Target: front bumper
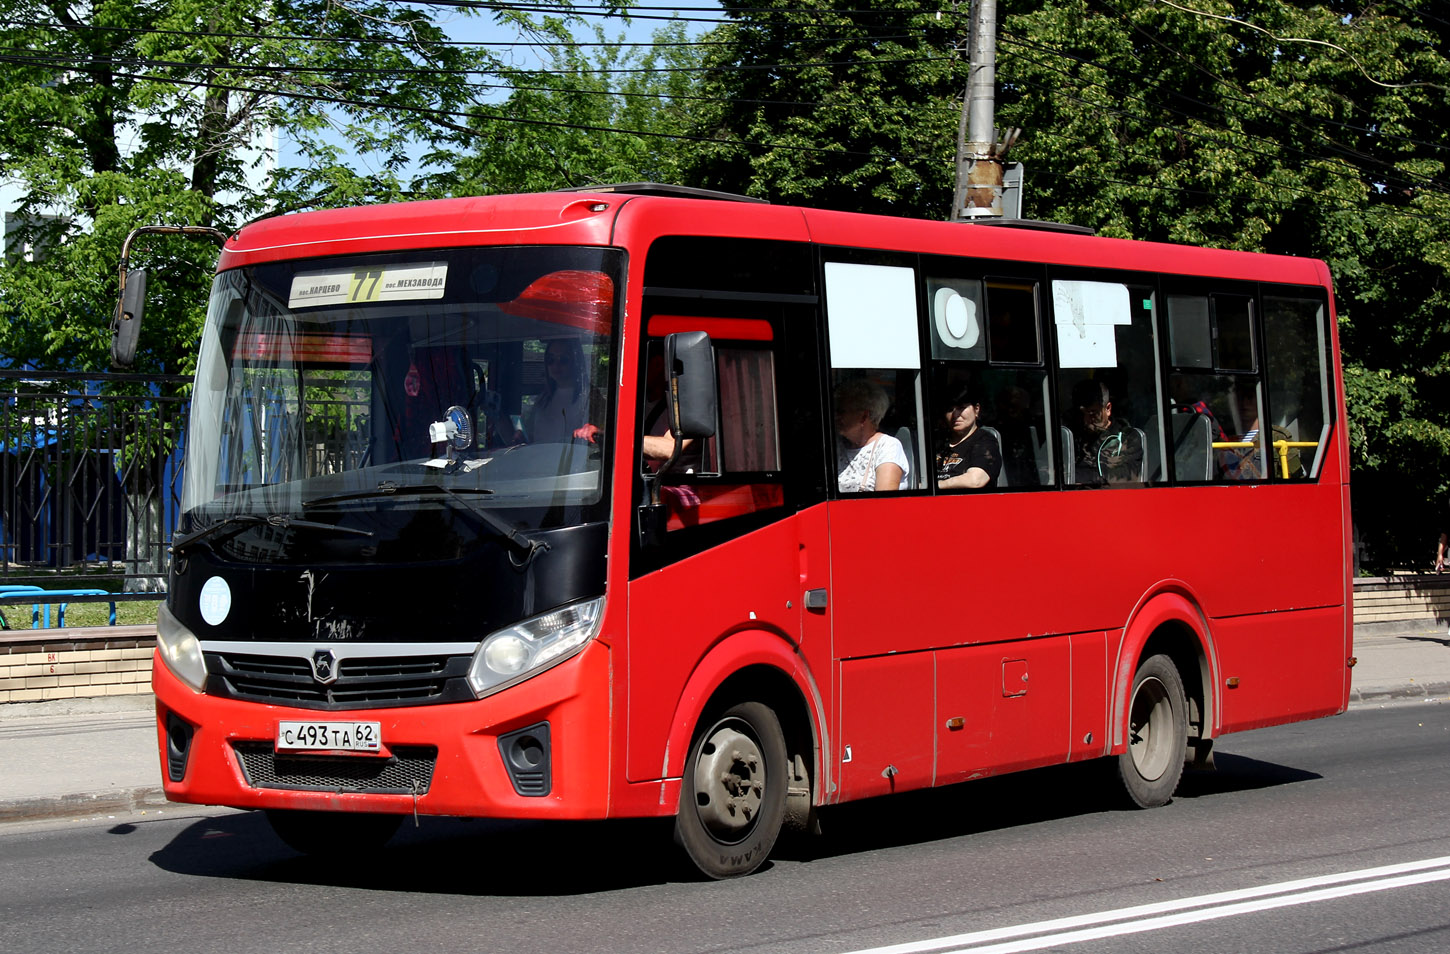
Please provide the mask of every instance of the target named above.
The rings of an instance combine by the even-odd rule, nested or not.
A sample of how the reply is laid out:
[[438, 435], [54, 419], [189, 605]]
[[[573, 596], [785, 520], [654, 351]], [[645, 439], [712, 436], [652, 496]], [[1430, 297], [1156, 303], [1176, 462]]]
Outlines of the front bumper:
[[[610, 696], [613, 688], [610, 647], [596, 641], [572, 658], [532, 678], [481, 700], [460, 703], [330, 712], [224, 699], [196, 693], [176, 678], [157, 655], [153, 660], [153, 685], [157, 702], [157, 730], [163, 783], [168, 800], [244, 808], [276, 808], [486, 817], [588, 819], [608, 817], [610, 806]], [[384, 755], [310, 755], [275, 760], [280, 771], [270, 771], [278, 722], [283, 720], [380, 722]], [[546, 795], [520, 794], [506, 769], [498, 738], [540, 723], [548, 723], [549, 787]], [[183, 775], [174, 782], [178, 762], [173, 741], [187, 735]], [[174, 732], [177, 718], [191, 731]]]

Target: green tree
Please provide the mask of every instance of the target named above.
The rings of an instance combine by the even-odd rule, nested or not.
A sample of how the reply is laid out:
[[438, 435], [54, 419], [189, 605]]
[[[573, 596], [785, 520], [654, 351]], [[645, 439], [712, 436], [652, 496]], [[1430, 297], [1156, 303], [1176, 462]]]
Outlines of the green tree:
[[815, 0], [769, 0], [755, 7], [727, 9], [730, 21], [708, 35], [723, 46], [711, 48], [701, 92], [707, 99], [694, 113], [694, 134], [710, 140], [691, 152], [682, 169], [691, 182], [778, 201], [943, 219], [949, 210], [954, 182], [955, 145], [967, 65], [955, 47], [966, 42], [965, 18], [954, 12], [943, 15], [941, 5], [908, 0], [873, 5]]
[[514, 90], [501, 104], [475, 106], [468, 120], [469, 135], [459, 138], [460, 151], [451, 168], [431, 178], [432, 186], [456, 193], [506, 193], [540, 191], [572, 186], [637, 181], [680, 182], [680, 162], [694, 144], [686, 136], [689, 114], [698, 101], [696, 89], [701, 52], [689, 39], [683, 22], [675, 21], [654, 31], [651, 43], [642, 47], [619, 38], [610, 42], [603, 28], [594, 27], [592, 44], [577, 43], [564, 22], [549, 23], [551, 40], [544, 68], [509, 74]]
[[[0, 356], [53, 368], [104, 369], [120, 245], [130, 228], [145, 224], [210, 224], [228, 231], [261, 214], [423, 195], [406, 178], [416, 156], [451, 130], [448, 124], [475, 99], [477, 75], [504, 66], [482, 48], [453, 44], [429, 14], [401, 0], [281, 0], [263, 5], [227, 0], [0, 0], [7, 26], [0, 44], [0, 178], [20, 184], [19, 227], [7, 230], [7, 245], [33, 252], [10, 255], [0, 273]], [[202, 242], [149, 238], [132, 258], [152, 271], [137, 370], [190, 372], [216, 249]], [[521, 30], [536, 27], [529, 15], [501, 9], [494, 17]], [[283, 140], [299, 161], [290, 168], [271, 168]]]

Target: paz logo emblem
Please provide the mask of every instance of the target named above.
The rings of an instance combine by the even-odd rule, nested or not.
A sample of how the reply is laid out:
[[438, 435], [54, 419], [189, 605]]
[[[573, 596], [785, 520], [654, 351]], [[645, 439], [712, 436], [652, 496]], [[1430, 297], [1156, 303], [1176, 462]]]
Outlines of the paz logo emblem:
[[314, 653], [310, 659], [314, 678], [318, 683], [329, 684], [337, 679], [337, 661], [334, 653], [330, 650], [321, 650]]

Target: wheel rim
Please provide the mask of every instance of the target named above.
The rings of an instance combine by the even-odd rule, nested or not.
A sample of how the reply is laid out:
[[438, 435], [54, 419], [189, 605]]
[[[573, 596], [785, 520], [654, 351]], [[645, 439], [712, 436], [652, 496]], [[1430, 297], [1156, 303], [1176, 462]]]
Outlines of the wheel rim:
[[702, 741], [693, 779], [696, 813], [705, 829], [720, 843], [735, 843], [747, 837], [760, 815], [766, 784], [765, 760], [759, 744], [742, 724], [732, 721], [717, 724]]
[[1173, 736], [1174, 714], [1170, 695], [1165, 685], [1154, 676], [1143, 680], [1135, 690], [1130, 710], [1129, 733], [1129, 748], [1134, 766], [1140, 776], [1149, 781], [1158, 780], [1168, 769], [1173, 750]]

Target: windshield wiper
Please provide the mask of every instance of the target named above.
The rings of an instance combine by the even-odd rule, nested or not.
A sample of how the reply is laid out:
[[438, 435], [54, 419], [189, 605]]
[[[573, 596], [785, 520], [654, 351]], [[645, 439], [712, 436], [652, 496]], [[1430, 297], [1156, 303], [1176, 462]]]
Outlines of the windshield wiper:
[[470, 512], [479, 518], [523, 555], [523, 562], [514, 561], [516, 566], [525, 566], [539, 554], [551, 549], [548, 543], [531, 537], [518, 529], [510, 526], [488, 510], [477, 506], [466, 495], [489, 495], [494, 491], [484, 488], [452, 488], [442, 484], [400, 485], [392, 481], [382, 481], [375, 490], [348, 492], [314, 498], [303, 502], [303, 508], [383, 496], [406, 495], [443, 494], [458, 501]]
[[384, 480], [375, 489], [346, 492], [312, 498], [302, 502], [303, 509], [334, 503], [396, 495], [413, 495], [442, 492], [446, 492], [459, 496], [463, 493], [483, 495], [493, 494], [492, 489], [480, 488], [464, 488], [457, 490], [446, 488], [436, 484], [400, 485], [393, 481]]
[[285, 514], [236, 514], [172, 540], [170, 547], [172, 553], [181, 552], [192, 544], [215, 534], [234, 535], [255, 526], [266, 525], [283, 529], [296, 528], [314, 529], [370, 537], [374, 535], [372, 531], [363, 530], [303, 519], [293, 518]]

